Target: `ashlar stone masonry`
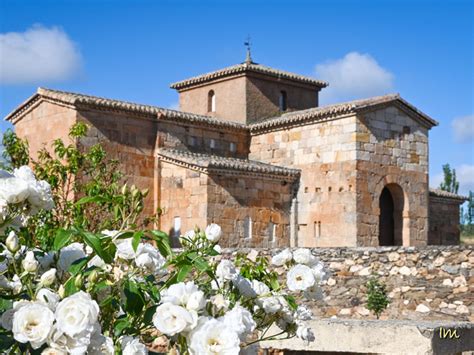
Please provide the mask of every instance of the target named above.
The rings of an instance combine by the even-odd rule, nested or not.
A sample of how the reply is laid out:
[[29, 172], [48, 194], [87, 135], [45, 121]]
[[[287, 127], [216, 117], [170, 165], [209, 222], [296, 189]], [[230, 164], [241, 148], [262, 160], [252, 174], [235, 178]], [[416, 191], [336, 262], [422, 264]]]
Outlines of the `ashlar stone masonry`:
[[20, 137], [28, 139], [33, 153], [57, 138], [67, 139], [68, 128], [77, 121], [90, 125], [88, 136], [77, 143], [85, 147], [101, 142], [112, 157], [120, 161], [128, 182], [151, 191], [146, 201], [145, 213], [152, 213], [159, 208], [163, 213], [158, 226], [175, 238], [196, 226], [219, 223], [224, 231], [223, 246], [242, 247], [268, 247], [301, 246], [311, 247], [396, 245], [421, 246], [428, 244], [455, 244], [459, 242], [459, 206], [464, 197], [428, 189], [428, 169], [429, 131], [438, 123], [397, 95], [388, 95], [319, 107], [319, 92], [329, 83], [253, 63], [249, 58], [243, 63], [172, 84], [180, 95], [180, 111], [86, 95], [41, 88], [7, 117]]

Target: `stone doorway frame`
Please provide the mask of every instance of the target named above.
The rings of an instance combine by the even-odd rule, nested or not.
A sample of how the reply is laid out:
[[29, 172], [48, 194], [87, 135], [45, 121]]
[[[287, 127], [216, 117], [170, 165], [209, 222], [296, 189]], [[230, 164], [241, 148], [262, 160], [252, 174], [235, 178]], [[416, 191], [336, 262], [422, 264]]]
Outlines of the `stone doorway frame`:
[[[410, 220], [409, 199], [404, 188], [404, 181], [402, 181], [400, 176], [386, 175], [377, 185], [375, 195], [377, 221], [379, 221], [381, 212], [379, 206], [379, 200], [384, 188], [388, 189], [392, 197], [394, 204], [394, 215], [401, 214], [401, 218], [394, 218], [394, 245], [410, 246], [411, 239], [410, 232]], [[380, 226], [377, 224], [377, 243], [379, 243], [379, 230]], [[401, 237], [401, 242], [397, 243], [397, 234], [399, 241]]]

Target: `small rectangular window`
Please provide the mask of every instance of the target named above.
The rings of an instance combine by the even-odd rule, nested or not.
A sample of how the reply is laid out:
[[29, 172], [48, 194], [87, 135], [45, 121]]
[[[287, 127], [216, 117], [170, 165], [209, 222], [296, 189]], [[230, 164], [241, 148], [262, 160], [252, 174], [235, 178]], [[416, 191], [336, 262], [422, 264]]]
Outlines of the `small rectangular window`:
[[268, 227], [269, 241], [270, 242], [274, 242], [276, 237], [276, 229], [277, 225], [275, 223], [271, 222], [270, 222]]
[[195, 146], [197, 145], [197, 138], [193, 136], [189, 137], [189, 145], [194, 147]]
[[235, 151], [236, 153], [236, 143], [232, 142], [230, 142], [230, 151], [234, 153]]
[[181, 234], [181, 219], [178, 215], [178, 217], [174, 217], [174, 221], [173, 230], [174, 236], [180, 236]]
[[315, 221], [314, 224], [313, 229], [314, 227], [313, 232], [314, 238], [317, 239], [321, 237], [321, 222], [319, 221]]
[[214, 139], [211, 139], [210, 142], [210, 147], [211, 149], [215, 149], [216, 143]]

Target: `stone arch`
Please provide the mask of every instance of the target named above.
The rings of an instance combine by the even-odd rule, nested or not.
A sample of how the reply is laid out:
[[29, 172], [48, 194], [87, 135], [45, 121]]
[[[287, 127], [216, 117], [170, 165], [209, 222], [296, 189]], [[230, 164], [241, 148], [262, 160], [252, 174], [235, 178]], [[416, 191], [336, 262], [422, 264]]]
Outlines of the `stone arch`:
[[[388, 175], [381, 180], [377, 186], [375, 196], [377, 197], [375, 203], [377, 203], [376, 209], [379, 222], [378, 229], [379, 245], [399, 245], [408, 246], [411, 244], [410, 221], [410, 202], [409, 197], [406, 192], [408, 190], [407, 181], [403, 181], [403, 177], [401, 176]], [[382, 199], [385, 199], [385, 203], [391, 203], [386, 200], [391, 199], [392, 206], [393, 230], [393, 238], [392, 243], [387, 244], [387, 240], [381, 238], [381, 220], [387, 211], [382, 211]]]

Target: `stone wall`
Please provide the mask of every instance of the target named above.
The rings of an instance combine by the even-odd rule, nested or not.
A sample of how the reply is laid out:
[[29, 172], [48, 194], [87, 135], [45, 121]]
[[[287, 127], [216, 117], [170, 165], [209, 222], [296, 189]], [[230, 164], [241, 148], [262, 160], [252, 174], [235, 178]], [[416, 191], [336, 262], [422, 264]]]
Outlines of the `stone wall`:
[[292, 197], [292, 184], [279, 180], [274, 180], [255, 176], [223, 175], [211, 175], [209, 179], [207, 208], [208, 222], [218, 223], [222, 228], [224, 236], [221, 245], [228, 247], [249, 247], [253, 246], [266, 247], [274, 247], [289, 246], [290, 240], [290, 213]]
[[[308, 302], [316, 316], [322, 318], [336, 317], [338, 318], [375, 319], [374, 315], [366, 309], [366, 284], [372, 274], [387, 285], [388, 294], [391, 303], [386, 311], [382, 314], [381, 319], [414, 319], [429, 320], [474, 321], [474, 248], [465, 246], [427, 246], [429, 247], [331, 248], [315, 248], [311, 251], [324, 263], [329, 272], [329, 277], [323, 284], [324, 297], [320, 300]], [[270, 256], [276, 254], [279, 250], [258, 249], [264, 254]], [[282, 268], [278, 270], [284, 276], [286, 271]], [[233, 252], [226, 249], [227, 254]], [[246, 252], [251, 250], [240, 250]]]
[[314, 86], [297, 83], [282, 79], [275, 79], [263, 75], [253, 74], [248, 76], [247, 81], [246, 95], [247, 121], [248, 124], [260, 121], [265, 118], [278, 116], [282, 114], [279, 104], [280, 96], [282, 91], [286, 92], [286, 100], [287, 112], [312, 108], [318, 106], [318, 91]]
[[460, 243], [460, 230], [459, 226], [460, 210], [460, 204], [464, 202], [456, 199], [431, 196], [429, 198], [429, 226], [428, 243], [435, 245], [456, 245]]
[[354, 138], [357, 120], [354, 116], [323, 122], [314, 122], [308, 125], [291, 127], [287, 129], [252, 135], [249, 158], [269, 163], [294, 168], [301, 169], [301, 176], [297, 199], [297, 210], [298, 232], [297, 242], [299, 246], [356, 246], [357, 241], [356, 218], [356, 142]]
[[428, 130], [395, 106], [391, 106], [358, 116], [357, 130], [355, 137], [357, 148], [357, 231], [357, 244], [361, 246], [374, 246], [379, 245], [379, 198], [384, 187], [388, 188], [393, 198], [397, 217], [395, 217], [395, 245], [427, 245], [428, 230]]

